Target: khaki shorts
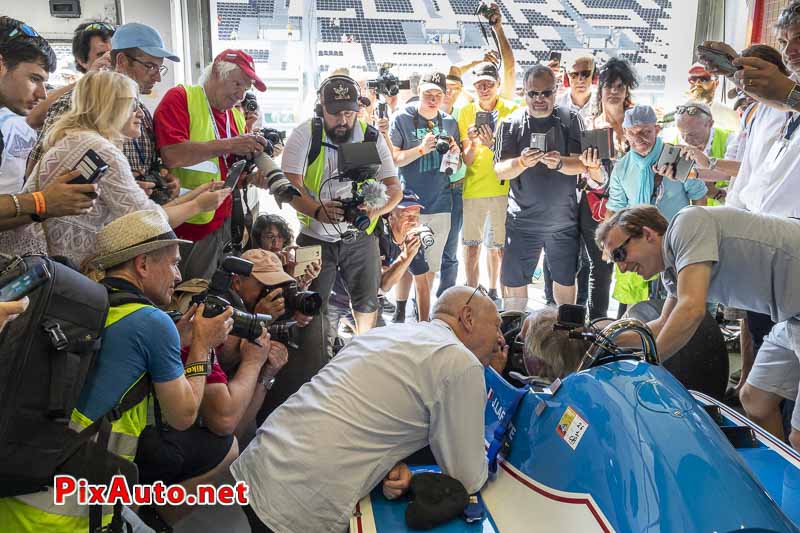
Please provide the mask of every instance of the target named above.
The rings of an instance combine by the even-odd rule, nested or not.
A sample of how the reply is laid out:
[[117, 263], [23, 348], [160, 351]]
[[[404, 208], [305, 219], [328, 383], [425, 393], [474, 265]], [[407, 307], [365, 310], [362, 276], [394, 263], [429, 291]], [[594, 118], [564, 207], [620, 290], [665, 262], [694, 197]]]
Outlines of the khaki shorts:
[[484, 240], [484, 226], [488, 226], [492, 241], [485, 244], [490, 248], [500, 248], [504, 246], [505, 240], [505, 222], [508, 198], [505, 196], [485, 198], [464, 198], [463, 213], [463, 245], [468, 246], [480, 245]]

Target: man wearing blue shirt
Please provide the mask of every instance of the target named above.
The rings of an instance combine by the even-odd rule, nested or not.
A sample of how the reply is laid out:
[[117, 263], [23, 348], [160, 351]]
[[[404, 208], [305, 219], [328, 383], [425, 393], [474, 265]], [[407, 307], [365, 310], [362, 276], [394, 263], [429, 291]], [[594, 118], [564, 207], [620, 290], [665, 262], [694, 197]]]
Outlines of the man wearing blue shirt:
[[[458, 162], [449, 169], [450, 173], [456, 173], [460, 166], [460, 140], [457, 122], [449, 115], [439, 110], [446, 91], [446, 74], [439, 72], [432, 72], [423, 76], [419, 88], [420, 100], [399, 110], [393, 117], [389, 132], [392, 143], [393, 158], [405, 187], [413, 189], [418, 196], [423, 207], [419, 221], [433, 230], [435, 243], [423, 252], [427, 268], [427, 275], [415, 277], [417, 300], [420, 321], [429, 320], [430, 294], [435, 273], [440, 270], [444, 249], [450, 229], [452, 202], [449, 174], [443, 169], [442, 160], [448, 155]], [[437, 148], [437, 141], [447, 142], [450, 148], [443, 155]]]

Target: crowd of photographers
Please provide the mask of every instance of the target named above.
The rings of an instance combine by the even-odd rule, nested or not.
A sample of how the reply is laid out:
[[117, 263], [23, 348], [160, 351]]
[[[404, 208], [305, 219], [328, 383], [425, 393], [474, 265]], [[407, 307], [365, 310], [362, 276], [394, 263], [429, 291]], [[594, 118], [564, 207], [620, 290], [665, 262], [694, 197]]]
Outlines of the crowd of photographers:
[[[370, 453], [392, 446], [385, 425], [373, 435], [352, 434], [329, 419], [340, 406], [325, 403], [330, 395], [357, 406], [382, 404], [384, 376], [420, 367], [364, 363], [396, 350], [403, 337], [424, 347], [412, 357], [428, 357], [438, 343], [473, 354], [460, 367], [431, 370], [445, 384], [451, 371], [472, 388], [480, 365], [503, 365], [507, 349], [498, 338], [496, 304], [523, 311], [542, 253], [547, 291], [555, 304], [585, 304], [592, 319], [607, 316], [611, 291], [622, 307], [656, 296], [677, 299], [653, 327], [667, 356], [677, 351], [682, 336], [667, 316], [679, 305], [690, 329], [695, 315], [681, 288], [702, 286], [704, 279], [655, 277], [686, 251], [689, 205], [717, 204], [778, 217], [798, 217], [790, 187], [800, 159], [794, 136], [800, 99], [792, 77], [800, 71], [800, 3], [792, 2], [777, 21], [780, 51], [758, 44], [738, 53], [723, 43], [706, 43], [688, 74], [688, 100], [669, 113], [636, 103], [637, 78], [631, 65], [616, 57], [600, 65], [590, 56], [529, 66], [515, 88], [515, 61], [496, 5], [483, 12], [499, 46], [480, 61], [426, 74], [407, 84], [383, 68], [377, 80], [359, 81], [339, 72], [322, 80], [314, 115], [288, 134], [261, 127], [257, 101], [250, 89], [267, 90], [249, 54], [237, 49], [218, 54], [198, 82], [169, 88], [152, 114], [141, 102], [178, 56], [166, 49], [157, 30], [142, 24], [84, 23], [74, 31], [73, 54], [82, 76], [75, 84], [47, 92], [45, 85], [56, 61], [48, 42], [22, 21], [0, 17], [0, 130], [3, 142], [0, 182], [0, 248], [5, 255], [49, 255], [103, 285], [111, 304], [100, 348], [71, 417], [70, 427], [80, 432], [117, 409], [108, 449], [137, 464], [140, 482], [178, 483], [188, 487], [218, 482], [255, 433], [255, 442], [233, 469], [235, 477], [284, 495], [246, 510], [254, 530], [268, 530], [262, 520], [291, 531], [298, 517], [285, 510], [307, 493], [270, 476], [293, 462], [338, 463], [312, 446], [313, 427], [286, 434], [290, 421], [305, 416], [342, 433], [343, 441], [376, 438]], [[796, 400], [800, 369], [789, 326], [763, 340], [775, 323], [797, 315], [790, 302], [752, 293], [756, 303], [713, 290], [715, 271], [700, 303], [723, 304], [742, 324], [744, 368], [738, 391], [749, 415], [781, 438], [780, 402]], [[416, 435], [401, 448], [405, 454], [429, 443], [440, 463], [469, 478], [464, 485], [479, 488], [486, 474], [447, 440], [479, 434], [477, 424], [456, 424], [457, 393], [410, 382], [391, 409], [411, 409], [419, 399], [449, 394], [450, 410], [417, 425], [390, 429]], [[80, 505], [53, 511], [51, 494], [46, 491], [0, 498], [0, 521], [17, 531], [78, 531], [92, 520]], [[384, 492], [402, 493], [410, 477], [397, 449], [352, 486], [375, 484], [385, 478]], [[280, 216], [250, 212], [247, 187], [262, 188], [297, 211], [299, 235]], [[394, 322], [404, 322], [411, 286], [416, 290], [414, 309], [420, 328], [367, 332], [380, 325], [388, 291], [395, 291]], [[144, 506], [137, 513], [149, 526], [166, 531], [192, 509]], [[556, 343], [565, 360], [548, 361], [542, 375], [558, 378], [575, 368], [576, 347]], [[28, 298], [0, 302], [0, 329], [22, 322]], [[528, 349], [541, 354], [552, 316], [534, 319]], [[316, 519], [306, 524], [340, 523], [339, 511], [353, 503], [347, 493]], [[730, 109], [715, 99], [722, 76], [729, 78], [736, 104]], [[339, 321], [351, 319], [353, 346], [340, 354]], [[479, 285], [481, 247], [486, 247], [488, 290]], [[341, 387], [358, 379], [375, 380], [356, 396]], [[461, 244], [468, 289], [456, 286]], [[800, 449], [800, 422], [795, 414], [788, 439]], [[690, 261], [715, 261], [721, 254], [697, 252]], [[651, 264], [662, 243], [673, 255]], [[719, 224], [748, 225], [731, 214]], [[419, 385], [421, 389], [403, 405], [403, 394]], [[299, 504], [297, 514], [313, 516], [314, 510]], [[482, 455], [482, 443], [467, 453]]]

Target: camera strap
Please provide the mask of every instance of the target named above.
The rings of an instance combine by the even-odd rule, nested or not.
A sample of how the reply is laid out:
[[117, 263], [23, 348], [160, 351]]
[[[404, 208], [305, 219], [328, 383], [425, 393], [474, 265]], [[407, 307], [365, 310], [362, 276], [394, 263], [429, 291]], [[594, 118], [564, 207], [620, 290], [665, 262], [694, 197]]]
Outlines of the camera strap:
[[[414, 113], [413, 123], [414, 121], [414, 133], [415, 137], [419, 128], [419, 121], [420, 119], [424, 121], [429, 132], [433, 131], [432, 125], [432, 121], [421, 116], [418, 109]], [[437, 111], [438, 130], [439, 134], [445, 133], [443, 127], [443, 123], [442, 116], [441, 112]], [[418, 142], [422, 140], [417, 138]]]

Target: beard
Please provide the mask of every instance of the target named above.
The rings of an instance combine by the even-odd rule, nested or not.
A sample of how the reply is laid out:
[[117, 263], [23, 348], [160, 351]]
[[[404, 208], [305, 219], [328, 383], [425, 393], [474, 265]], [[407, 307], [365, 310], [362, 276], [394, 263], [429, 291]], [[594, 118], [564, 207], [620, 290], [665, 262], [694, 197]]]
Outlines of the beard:
[[716, 90], [717, 89], [710, 90], [706, 89], [699, 84], [695, 84], [697, 85], [692, 86], [688, 92], [690, 96], [697, 100], [704, 102], [709, 103], [713, 100]]
[[354, 126], [344, 126], [338, 125], [333, 128], [329, 128], [326, 123], [325, 127], [325, 131], [327, 136], [333, 143], [337, 144], [341, 144], [347, 142], [350, 138], [354, 128]]

